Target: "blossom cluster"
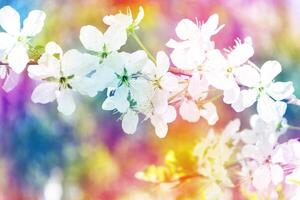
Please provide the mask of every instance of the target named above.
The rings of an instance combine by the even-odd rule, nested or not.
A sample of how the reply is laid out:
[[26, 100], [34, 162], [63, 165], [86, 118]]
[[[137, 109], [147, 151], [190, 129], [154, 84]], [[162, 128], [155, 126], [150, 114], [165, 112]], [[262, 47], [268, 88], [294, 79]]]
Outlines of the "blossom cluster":
[[[296, 139], [282, 144], [278, 144], [278, 137], [288, 125], [283, 117], [288, 103], [300, 104], [294, 93], [293, 82], [282, 82], [274, 80], [283, 68], [277, 60], [268, 60], [260, 68], [250, 60], [254, 53], [252, 38], [236, 39], [234, 46], [224, 50], [218, 50], [211, 38], [223, 29], [225, 25], [219, 25], [219, 18], [217, 14], [212, 15], [204, 22], [182, 19], [177, 25], [175, 30], [178, 40], [171, 39], [165, 44], [172, 51], [169, 56], [163, 51], [158, 51], [155, 58], [146, 48], [136, 33], [144, 16], [143, 8], [141, 6], [135, 19], [130, 12], [105, 16], [102, 21], [108, 26], [104, 32], [91, 25], [85, 25], [80, 29], [79, 39], [86, 52], [75, 49], [64, 51], [59, 45], [52, 41], [45, 45], [43, 52], [36, 58], [32, 58], [31, 53], [37, 50], [30, 42], [43, 28], [46, 15], [43, 11], [37, 10], [31, 11], [21, 27], [19, 13], [8, 5], [0, 9], [0, 25], [4, 31], [0, 33], [0, 78], [4, 80], [3, 89], [9, 93], [17, 84], [19, 75], [26, 70], [30, 78], [38, 83], [31, 96], [33, 102], [44, 104], [57, 101], [57, 109], [65, 115], [70, 115], [75, 112], [76, 106], [74, 95], [79, 94], [94, 97], [100, 92], [105, 92], [106, 96], [101, 109], [119, 113], [124, 133], [131, 134], [135, 133], [139, 122], [149, 120], [154, 127], [157, 136], [163, 138], [167, 135], [169, 123], [173, 122], [179, 114], [182, 119], [195, 124], [203, 117], [209, 125], [213, 125], [220, 119], [213, 101], [220, 97], [237, 112], [242, 112], [256, 103], [257, 115], [251, 118], [251, 129], [238, 132], [240, 120], [232, 121], [221, 136], [215, 134], [212, 130], [206, 139], [196, 147], [195, 154], [198, 158], [198, 172], [210, 182], [208, 191], [225, 191], [223, 187], [233, 187], [234, 183], [229, 179], [226, 168], [227, 162], [234, 154], [239, 144], [244, 143], [241, 151], [236, 157], [241, 166], [240, 175], [246, 188], [257, 191], [261, 195], [272, 194], [272, 198], [278, 198], [278, 185], [282, 183], [299, 186], [300, 160], [297, 150], [299, 143]], [[142, 48], [134, 52], [125, 52], [120, 49], [126, 44], [128, 37], [132, 37]], [[299, 194], [299, 187], [295, 191], [292, 186], [287, 188]], [[219, 197], [206, 197], [210, 199], [219, 199]]]
[[[293, 139], [279, 144], [278, 137], [286, 132], [286, 125], [284, 120], [278, 123], [266, 123], [262, 118], [257, 115], [253, 115], [250, 120], [251, 129], [240, 130], [240, 120], [236, 119], [230, 122], [225, 128], [221, 134], [217, 134], [214, 130], [210, 130], [206, 137], [201, 140], [192, 150], [195, 160], [191, 165], [196, 166], [188, 169], [182, 163], [173, 161], [178, 158], [174, 154], [171, 165], [168, 161], [165, 166], [158, 166], [152, 165], [141, 171], [136, 173], [136, 178], [145, 181], [157, 184], [163, 189], [168, 188], [174, 188], [188, 179], [197, 178], [201, 180], [200, 183], [195, 182], [196, 186], [202, 189], [202, 199], [210, 200], [229, 199], [233, 199], [232, 189], [237, 188], [249, 199], [270, 199], [274, 200], [283, 199], [288, 199], [295, 200], [300, 198], [300, 141]], [[166, 157], [166, 161], [170, 160], [170, 152]], [[189, 155], [186, 152], [185, 156]]]

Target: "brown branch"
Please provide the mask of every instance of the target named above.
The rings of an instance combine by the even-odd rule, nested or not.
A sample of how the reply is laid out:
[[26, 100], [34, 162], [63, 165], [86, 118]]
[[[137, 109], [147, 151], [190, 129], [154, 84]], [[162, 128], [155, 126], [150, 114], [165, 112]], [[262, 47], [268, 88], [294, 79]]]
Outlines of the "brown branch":
[[[35, 61], [32, 60], [28, 62], [27, 66], [32, 65], [37, 65], [39, 64]], [[0, 61], [0, 65], [5, 66], [10, 66], [8, 65], [10, 64], [6, 63]]]
[[178, 75], [182, 75], [191, 77], [193, 75], [189, 72], [172, 66], [170, 66], [168, 71], [174, 74]]

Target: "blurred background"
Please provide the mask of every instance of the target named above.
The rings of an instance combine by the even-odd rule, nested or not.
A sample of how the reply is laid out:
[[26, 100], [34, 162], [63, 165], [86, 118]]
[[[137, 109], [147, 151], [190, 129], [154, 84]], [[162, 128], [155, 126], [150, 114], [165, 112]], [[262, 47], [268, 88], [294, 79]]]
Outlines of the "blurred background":
[[[96, 98], [92, 99], [81, 96], [77, 98], [78, 103], [76, 113], [70, 117], [66, 117], [57, 112], [56, 103], [44, 105], [34, 104], [29, 100], [35, 84], [25, 74], [19, 86], [8, 94], [0, 89], [0, 200], [61, 200], [116, 200], [181, 199], [196, 199], [191, 192], [180, 188], [175, 191], [161, 191], [156, 187], [134, 179], [134, 173], [150, 164], [162, 164], [165, 153], [169, 150], [173, 150], [185, 156], [184, 152], [190, 151], [201, 137], [205, 136], [209, 128], [204, 120], [194, 124], [185, 123], [178, 117], [177, 121], [170, 126], [170, 131], [165, 139], [160, 139], [156, 137], [151, 126], [147, 123], [141, 124], [135, 135], [127, 135], [122, 132], [117, 117], [110, 112], [102, 111], [101, 106], [104, 95], [100, 93]], [[183, 18], [197, 19], [204, 22], [212, 13], [219, 13], [221, 24], [226, 24], [225, 28], [215, 37], [216, 46], [222, 49], [234, 45], [234, 40], [237, 36], [242, 39], [246, 36], [252, 36], [256, 53], [252, 60], [259, 65], [270, 59], [277, 59], [283, 65], [283, 72], [278, 79], [284, 81], [290, 80], [294, 82], [297, 94], [300, 98], [300, 0], [133, 0], [0, 0], [0, 7], [10, 5], [19, 11], [23, 20], [31, 9], [43, 9], [47, 14], [46, 24], [43, 30], [34, 41], [35, 44], [44, 45], [49, 41], [55, 41], [66, 50], [73, 48], [83, 49], [78, 38], [80, 27], [89, 24], [99, 27], [103, 32], [106, 28], [101, 20], [105, 15], [123, 11], [130, 7], [135, 17], [139, 6], [143, 6], [145, 10], [145, 17], [140, 26], [139, 35], [154, 54], [160, 50], [170, 51], [164, 45], [171, 38], [176, 38], [175, 31], [176, 24]], [[220, 131], [232, 118], [239, 117], [243, 119], [242, 126], [247, 128], [249, 116], [255, 112], [250, 110], [239, 115], [235, 114], [232, 109], [219, 101], [217, 104], [220, 121], [213, 127]], [[286, 116], [292, 125], [300, 125], [300, 108], [290, 105]], [[122, 49], [130, 52], [135, 51], [138, 47], [130, 38], [127, 45]], [[282, 139], [300, 137], [299, 132], [289, 131]], [[238, 196], [234, 199], [243, 199]]]

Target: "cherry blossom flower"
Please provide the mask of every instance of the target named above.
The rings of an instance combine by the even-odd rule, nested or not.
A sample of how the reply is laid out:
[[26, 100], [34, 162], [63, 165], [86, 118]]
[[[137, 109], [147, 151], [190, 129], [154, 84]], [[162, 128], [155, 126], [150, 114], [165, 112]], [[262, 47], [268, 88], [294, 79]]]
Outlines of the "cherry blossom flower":
[[104, 34], [99, 30], [96, 27], [90, 25], [84, 26], [83, 26], [80, 31], [80, 40], [84, 47], [88, 50], [93, 54], [98, 56], [101, 63], [112, 51], [117, 51], [126, 43], [127, 37], [121, 37], [125, 35], [120, 35], [118, 31], [111, 27], [108, 28]]
[[[130, 54], [125, 52], [119, 53], [114, 53], [110, 54], [107, 58], [92, 76], [92, 78], [97, 84], [101, 91], [102, 89], [108, 88], [107, 98], [103, 103], [102, 108], [105, 110], [116, 110], [121, 113], [126, 114], [130, 110], [131, 116], [133, 116], [131, 111], [150, 100], [153, 95], [154, 91], [150, 83], [146, 80], [144, 76], [141, 72], [148, 59], [146, 53], [143, 51], [137, 51]], [[126, 132], [132, 134], [136, 129], [130, 129], [131, 130]], [[123, 127], [124, 132], [128, 129]]]
[[201, 101], [205, 99], [207, 97], [208, 91], [208, 86], [209, 86], [207, 81], [204, 77], [200, 78], [200, 74], [196, 73], [191, 77], [188, 87], [188, 94], [190, 98], [185, 97], [183, 99], [179, 109], [180, 114], [183, 119], [189, 122], [198, 122], [201, 116], [207, 120], [208, 124], [212, 125], [215, 124], [218, 119], [219, 119], [215, 105], [211, 102], [202, 103]]
[[7, 66], [0, 66], [0, 79], [6, 79], [4, 84], [3, 89], [8, 92], [14, 88], [18, 82], [18, 78], [17, 74], [20, 74], [24, 70], [26, 66], [29, 61], [29, 57], [27, 53], [28, 48], [30, 40], [40, 32], [44, 26], [44, 22], [46, 15], [43, 11], [37, 10], [31, 11], [23, 23], [23, 28], [21, 29], [19, 13], [16, 10], [9, 6], [6, 6], [0, 9], [0, 25], [5, 32], [0, 32], [0, 61], [9, 65]]
[[202, 24], [196, 24], [188, 19], [184, 19], [179, 22], [176, 28], [176, 33], [179, 38], [184, 41], [178, 42], [172, 39], [168, 41], [167, 46], [174, 49], [171, 54], [171, 58], [174, 65], [179, 68], [186, 70], [191, 70], [196, 69], [202, 65], [205, 59], [205, 52], [214, 48], [214, 43], [209, 39], [214, 35], [220, 31], [225, 25], [222, 25], [218, 27], [218, 23], [219, 19], [217, 14], [213, 14], [215, 15], [210, 16], [206, 23]]
[[[208, 51], [206, 60], [204, 66], [204, 74], [210, 85], [216, 88], [224, 91], [224, 99], [223, 99], [225, 103], [230, 104], [236, 101], [239, 96], [240, 90], [236, 78], [241, 74], [246, 73], [249, 67], [245, 64], [249, 58], [253, 56], [254, 52], [252, 45], [252, 41], [250, 37], [246, 37], [243, 44], [238, 38], [234, 47], [230, 52], [229, 50], [226, 58], [222, 55], [220, 51], [215, 49], [215, 50]], [[239, 67], [243, 65], [245, 67]]]
[[240, 95], [237, 101], [232, 104], [232, 107], [238, 112], [242, 111], [246, 108], [252, 106], [257, 100], [257, 111], [260, 117], [267, 122], [273, 121], [278, 119], [278, 110], [280, 109], [276, 103], [277, 100], [283, 103], [283, 100], [288, 99], [293, 94], [294, 90], [292, 82], [274, 82], [273, 80], [281, 71], [281, 65], [276, 61], [266, 61], [260, 69], [255, 69], [254, 67], [246, 66], [240, 68], [247, 67], [247, 73], [240, 73], [238, 76], [238, 80], [241, 85], [248, 87], [248, 89], [242, 90]]
[[119, 34], [117, 34], [119, 38], [118, 40], [122, 40], [122, 41], [126, 42], [127, 38], [127, 33], [131, 33], [138, 29], [139, 28], [139, 24], [143, 18], [144, 16], [144, 11], [142, 7], [139, 7], [139, 11], [137, 16], [134, 20], [131, 12], [129, 8], [127, 11], [127, 14], [119, 13], [115, 15], [109, 15], [104, 17], [103, 20], [104, 23], [109, 26], [109, 29], [118, 33]]
[[251, 180], [251, 184], [248, 180], [248, 186], [252, 187], [259, 192], [260, 195], [265, 196], [272, 196], [275, 198], [277, 195], [276, 188], [278, 185], [283, 183], [285, 174], [284, 163], [278, 159], [278, 156], [275, 149], [278, 147], [278, 138], [283, 132], [277, 129], [277, 127], [273, 124], [267, 123], [257, 115], [253, 115], [250, 122], [252, 129], [246, 129], [240, 133], [241, 139], [245, 144], [242, 149], [240, 156], [242, 167], [241, 174], [245, 180], [246, 179]]
[[75, 110], [75, 102], [72, 94], [76, 91], [84, 95], [92, 97], [96, 95], [98, 90], [95, 86], [91, 78], [86, 76], [94, 69], [92, 67], [97, 65], [97, 58], [88, 54], [84, 54], [74, 49], [67, 51], [64, 55], [61, 48], [55, 42], [51, 42], [46, 45], [45, 52], [39, 60], [37, 66], [31, 66], [28, 68], [29, 76], [36, 80], [40, 80], [41, 82], [34, 90], [31, 97], [33, 102], [44, 104], [54, 101], [56, 98], [58, 105], [58, 110], [67, 115], [72, 114]]
[[150, 101], [146, 102], [146, 104], [141, 108], [141, 112], [145, 114], [146, 118], [150, 118], [151, 124], [155, 127], [155, 131], [158, 137], [162, 138], [165, 137], [168, 131], [168, 126], [167, 124], [174, 121], [176, 117], [176, 109], [172, 106], [168, 105], [168, 99], [172, 91], [177, 91], [178, 87], [178, 78], [173, 74], [168, 71], [170, 65], [168, 56], [163, 52], [161, 51], [157, 53], [156, 61], [156, 65], [151, 61], [149, 60], [143, 69], [143, 73], [151, 83], [154, 90], [154, 94]]

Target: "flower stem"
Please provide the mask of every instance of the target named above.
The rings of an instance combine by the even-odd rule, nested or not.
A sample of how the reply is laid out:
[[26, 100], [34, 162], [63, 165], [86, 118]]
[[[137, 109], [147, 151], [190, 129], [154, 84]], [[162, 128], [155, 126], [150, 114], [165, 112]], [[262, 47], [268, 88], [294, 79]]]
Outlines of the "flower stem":
[[156, 64], [156, 60], [152, 54], [151, 53], [146, 47], [135, 32], [136, 31], [131, 31], [130, 34], [132, 37], [138, 44], [146, 53], [151, 60]]

